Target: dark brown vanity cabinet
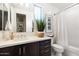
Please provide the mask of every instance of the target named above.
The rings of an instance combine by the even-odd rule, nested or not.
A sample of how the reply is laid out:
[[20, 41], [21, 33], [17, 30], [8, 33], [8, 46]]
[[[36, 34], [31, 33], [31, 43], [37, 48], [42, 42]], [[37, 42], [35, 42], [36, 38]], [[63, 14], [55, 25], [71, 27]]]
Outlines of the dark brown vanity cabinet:
[[23, 45], [23, 54], [21, 55], [28, 56], [50, 56], [51, 54], [51, 40], [43, 40], [45, 41], [33, 42], [35, 43], [30, 43]]
[[21, 55], [21, 47], [19, 46], [12, 46], [12, 47], [0, 48], [0, 56], [17, 56]]
[[50, 56], [51, 54], [51, 40], [50, 39], [48, 40], [44, 40], [42, 41], [29, 43], [16, 46], [13, 46], [4, 48], [0, 48], [0, 56]]

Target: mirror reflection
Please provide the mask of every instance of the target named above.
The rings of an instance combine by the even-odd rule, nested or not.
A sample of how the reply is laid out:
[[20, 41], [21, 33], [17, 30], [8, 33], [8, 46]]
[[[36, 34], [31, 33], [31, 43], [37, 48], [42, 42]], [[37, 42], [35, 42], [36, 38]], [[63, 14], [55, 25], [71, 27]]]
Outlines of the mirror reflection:
[[3, 28], [4, 32], [6, 29], [6, 28], [8, 21], [8, 12], [6, 11], [4, 11], [4, 18], [3, 25], [4, 23]]
[[0, 9], [0, 30], [6, 31], [5, 30], [8, 20], [8, 11], [6, 10], [6, 6], [4, 4], [3, 6], [1, 5], [3, 8]]
[[2, 11], [0, 9], [0, 32], [2, 29]]

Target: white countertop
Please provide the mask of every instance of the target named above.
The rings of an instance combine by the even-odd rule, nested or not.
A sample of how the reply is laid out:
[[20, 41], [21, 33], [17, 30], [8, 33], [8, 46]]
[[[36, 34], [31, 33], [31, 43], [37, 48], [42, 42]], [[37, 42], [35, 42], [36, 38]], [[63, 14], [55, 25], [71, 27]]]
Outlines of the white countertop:
[[40, 38], [36, 36], [27, 36], [24, 38], [19, 38], [21, 39], [16, 38], [12, 40], [0, 40], [0, 48], [8, 47], [11, 46], [18, 45], [25, 44], [29, 43], [34, 42], [45, 40], [47, 40], [52, 39], [50, 37], [46, 37]]

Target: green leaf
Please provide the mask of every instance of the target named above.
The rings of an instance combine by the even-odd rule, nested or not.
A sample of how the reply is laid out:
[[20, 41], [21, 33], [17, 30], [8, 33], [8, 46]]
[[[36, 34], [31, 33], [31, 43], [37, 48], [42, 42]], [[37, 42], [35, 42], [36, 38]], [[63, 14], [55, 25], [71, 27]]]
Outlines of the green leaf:
[[36, 23], [38, 31], [44, 31], [46, 23], [45, 24], [45, 19], [42, 20], [41, 18], [40, 20], [36, 20]]

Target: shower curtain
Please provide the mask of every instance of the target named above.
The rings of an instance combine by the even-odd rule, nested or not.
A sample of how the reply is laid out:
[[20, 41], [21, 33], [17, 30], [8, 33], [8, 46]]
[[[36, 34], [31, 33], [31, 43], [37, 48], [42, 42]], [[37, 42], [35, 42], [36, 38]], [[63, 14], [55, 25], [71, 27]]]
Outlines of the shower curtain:
[[[67, 49], [72, 50], [72, 52], [73, 52], [79, 55], [79, 4], [76, 5], [64, 11], [57, 15], [56, 14], [57, 20], [57, 43], [61, 45], [67, 50]], [[73, 54], [73, 53], [70, 54], [70, 55]], [[69, 51], [68, 52], [69, 54]]]
[[56, 24], [57, 28], [55, 29], [57, 29], [56, 33], [57, 37], [57, 44], [64, 46], [62, 47], [67, 47], [68, 45], [68, 39], [67, 35], [68, 37], [67, 32], [67, 27], [65, 19], [64, 21], [65, 13], [66, 12], [63, 12], [55, 16], [57, 19], [56, 20]]

